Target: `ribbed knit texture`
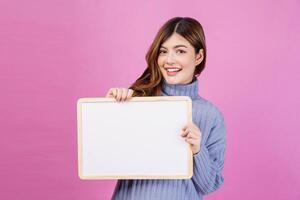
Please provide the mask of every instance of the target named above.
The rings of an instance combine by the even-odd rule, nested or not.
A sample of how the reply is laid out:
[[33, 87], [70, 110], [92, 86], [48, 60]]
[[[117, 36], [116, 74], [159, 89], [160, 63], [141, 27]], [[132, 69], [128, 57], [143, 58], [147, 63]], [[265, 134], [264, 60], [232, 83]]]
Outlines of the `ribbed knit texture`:
[[225, 142], [225, 129], [223, 117], [221, 113], [213, 104], [202, 98], [198, 94], [198, 80], [195, 78], [191, 84], [168, 84], [164, 79], [161, 96], [189, 96], [192, 100], [192, 109], [193, 121], [199, 128], [202, 134], [200, 152], [193, 156], [193, 176], [191, 179], [183, 180], [119, 180], [116, 186], [112, 199], [115, 200], [201, 200], [203, 195], [207, 194], [216, 190], [223, 184], [224, 180], [222, 175], [222, 171], [224, 164]]

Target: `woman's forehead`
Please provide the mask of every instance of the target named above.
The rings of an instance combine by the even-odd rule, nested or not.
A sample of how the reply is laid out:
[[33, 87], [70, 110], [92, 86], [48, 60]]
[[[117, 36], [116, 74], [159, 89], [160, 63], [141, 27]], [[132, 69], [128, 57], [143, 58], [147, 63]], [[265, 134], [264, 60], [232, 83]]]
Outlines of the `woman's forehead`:
[[166, 48], [174, 48], [183, 47], [188, 48], [192, 47], [190, 43], [183, 37], [177, 33], [173, 33], [166, 41], [162, 43], [161, 47]]

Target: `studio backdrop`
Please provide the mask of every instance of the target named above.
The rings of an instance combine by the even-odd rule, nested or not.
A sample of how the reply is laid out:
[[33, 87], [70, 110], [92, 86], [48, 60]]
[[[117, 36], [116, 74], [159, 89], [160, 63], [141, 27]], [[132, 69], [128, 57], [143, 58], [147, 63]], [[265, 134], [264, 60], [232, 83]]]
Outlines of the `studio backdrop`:
[[300, 97], [299, 90], [300, 58], [299, 54], [300, 38], [300, 4], [298, 0], [245, 0], [209, 1], [193, 0], [189, 1], [157, 0], [152, 1], [92, 0], [26, 0], [0, 0], [0, 7], [0, 137], [0, 199], [11, 200], [21, 199], [26, 200], [107, 200], [111, 198], [116, 180], [81, 180], [78, 176], [76, 108], [77, 100], [82, 97], [103, 97], [111, 87], [128, 87], [139, 77], [146, 67], [145, 55], [159, 28], [165, 21], [175, 16], [192, 17], [201, 22], [205, 31], [208, 50], [206, 68], [199, 78], [199, 95], [215, 104], [224, 115], [227, 132], [227, 143], [224, 173], [225, 183], [219, 190], [206, 196], [207, 200], [227, 199], [236, 200], [265, 200], [300, 199], [300, 138], [299, 129]]

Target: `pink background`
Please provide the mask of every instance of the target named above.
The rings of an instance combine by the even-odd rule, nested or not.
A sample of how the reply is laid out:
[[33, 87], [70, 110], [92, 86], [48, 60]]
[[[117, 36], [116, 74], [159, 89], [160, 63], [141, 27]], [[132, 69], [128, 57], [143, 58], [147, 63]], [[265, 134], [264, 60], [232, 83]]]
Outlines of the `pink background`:
[[207, 67], [200, 79], [200, 94], [214, 103], [222, 110], [226, 120], [228, 143], [224, 173], [225, 177], [225, 185], [218, 191], [207, 196], [207, 200], [226, 199], [231, 200], [300, 199], [300, 139], [299, 126], [300, 99], [299, 88], [300, 4], [299, 0], [198, 1], [141, 1], [51, 0], [46, 1], [36, 0], [19, 1], [15, 0], [0, 0], [0, 7], [0, 121], [1, 125], [0, 154], [0, 199], [11, 200], [21, 199], [26, 200], [42, 199], [47, 200], [103, 200], [110, 199], [116, 181], [83, 181], [77, 177], [77, 153], [76, 100], [81, 97], [99, 97], [104, 95], [110, 87], [127, 87], [141, 74], [146, 66], [144, 57], [159, 27], [168, 19], [175, 16], [188, 16], [196, 18], [203, 24], [207, 36], [208, 54]]

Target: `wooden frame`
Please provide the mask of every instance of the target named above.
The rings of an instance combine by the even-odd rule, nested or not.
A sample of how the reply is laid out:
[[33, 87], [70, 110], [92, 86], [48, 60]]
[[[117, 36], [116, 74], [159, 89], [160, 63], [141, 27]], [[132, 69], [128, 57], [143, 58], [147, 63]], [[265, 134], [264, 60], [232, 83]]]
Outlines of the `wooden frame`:
[[80, 179], [188, 179], [192, 177], [193, 171], [193, 156], [189, 145], [181, 138], [180, 133], [182, 127], [188, 122], [192, 121], [192, 102], [189, 96], [160, 96], [158, 97], [134, 97], [130, 100], [126, 102], [118, 102], [112, 98], [82, 98], [77, 101], [78, 154], [78, 171]]

